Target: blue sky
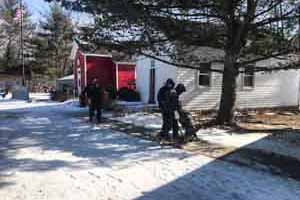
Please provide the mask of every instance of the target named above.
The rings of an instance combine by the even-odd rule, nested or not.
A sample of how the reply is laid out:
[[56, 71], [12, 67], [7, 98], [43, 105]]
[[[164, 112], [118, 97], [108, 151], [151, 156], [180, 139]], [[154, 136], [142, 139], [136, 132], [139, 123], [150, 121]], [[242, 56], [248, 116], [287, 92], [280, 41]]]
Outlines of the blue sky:
[[36, 22], [38, 21], [41, 16], [41, 13], [44, 13], [48, 11], [49, 7], [48, 3], [47, 3], [43, 0], [24, 0], [25, 5], [26, 4], [32, 15], [32, 19]]
[[[48, 3], [43, 0], [23, 0], [32, 15], [32, 17], [33, 21], [37, 23], [43, 16], [43, 15], [49, 11], [49, 3]], [[88, 15], [81, 13], [72, 12], [72, 17], [74, 22], [78, 22], [81, 24], [91, 23], [91, 19]]]

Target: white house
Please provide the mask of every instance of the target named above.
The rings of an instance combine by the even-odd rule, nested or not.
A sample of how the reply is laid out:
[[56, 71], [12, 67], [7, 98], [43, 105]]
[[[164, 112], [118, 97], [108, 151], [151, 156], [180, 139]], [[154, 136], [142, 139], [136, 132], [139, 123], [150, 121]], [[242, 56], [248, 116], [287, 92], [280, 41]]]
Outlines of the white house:
[[57, 80], [56, 81], [56, 90], [61, 91], [65, 91], [71, 93], [73, 92], [74, 86], [74, 75], [72, 74], [73, 75], [69, 75], [61, 78]]
[[[215, 72], [209, 72], [206, 68], [218, 69], [222, 69], [224, 64], [211, 62], [211, 60], [217, 60], [225, 55], [223, 51], [206, 47], [198, 49], [196, 53], [199, 58], [204, 61], [199, 70], [187, 69], [175, 67], [147, 57], [137, 57], [137, 81], [136, 79], [137, 90], [140, 92], [142, 101], [146, 103], [156, 103], [156, 99], [159, 88], [163, 85], [168, 78], [172, 78], [177, 83], [182, 83], [186, 86], [187, 90], [182, 97], [183, 104], [186, 109], [207, 110], [218, 109], [220, 101], [222, 80], [222, 74]], [[290, 70], [288, 71], [280, 71], [269, 73], [258, 72], [256, 73], [249, 71], [240, 75], [238, 79], [237, 98], [237, 108], [261, 108], [284, 107], [299, 107], [300, 87], [300, 70]], [[276, 59], [270, 59], [262, 62], [256, 63], [257, 66], [262, 66], [266, 67], [284, 61]]]

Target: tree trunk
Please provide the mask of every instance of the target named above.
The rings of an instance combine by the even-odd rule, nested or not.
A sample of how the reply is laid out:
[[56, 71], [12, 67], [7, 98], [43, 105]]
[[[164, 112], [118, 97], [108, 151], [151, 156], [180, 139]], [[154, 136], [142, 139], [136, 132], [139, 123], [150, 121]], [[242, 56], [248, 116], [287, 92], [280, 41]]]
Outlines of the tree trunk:
[[232, 125], [236, 122], [234, 120], [234, 116], [236, 97], [236, 88], [237, 84], [238, 70], [235, 66], [236, 61], [235, 60], [235, 56], [231, 55], [226, 55], [225, 58], [224, 69], [222, 85], [222, 89], [220, 105], [217, 117], [217, 124], [222, 125]]

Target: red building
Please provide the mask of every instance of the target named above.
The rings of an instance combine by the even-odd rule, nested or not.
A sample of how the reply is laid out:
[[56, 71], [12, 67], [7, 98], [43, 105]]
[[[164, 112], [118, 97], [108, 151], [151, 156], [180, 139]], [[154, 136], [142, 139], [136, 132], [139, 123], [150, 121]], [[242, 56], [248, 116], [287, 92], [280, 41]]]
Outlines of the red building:
[[74, 76], [74, 82], [75, 90], [80, 94], [86, 86], [94, 78], [98, 78], [99, 82], [103, 88], [112, 87], [118, 90], [123, 87], [131, 87], [131, 83], [135, 82], [136, 74], [135, 70], [136, 66], [126, 55], [119, 53], [114, 52], [110, 52], [106, 50], [98, 50], [93, 53], [88, 53], [87, 50], [82, 47], [77, 43], [74, 43], [71, 55], [71, 58], [73, 62]]

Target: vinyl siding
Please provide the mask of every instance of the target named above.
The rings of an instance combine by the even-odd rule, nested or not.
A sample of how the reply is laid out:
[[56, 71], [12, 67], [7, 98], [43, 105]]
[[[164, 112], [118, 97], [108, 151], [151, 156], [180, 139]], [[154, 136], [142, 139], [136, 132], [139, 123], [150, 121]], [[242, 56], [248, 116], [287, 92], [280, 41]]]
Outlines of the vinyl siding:
[[[219, 105], [219, 101], [221, 93], [222, 76], [218, 73], [211, 73], [210, 82], [210, 86], [208, 87], [202, 87], [198, 86], [198, 73], [196, 70], [188, 69], [177, 69], [177, 83], [183, 83], [186, 87], [187, 91], [182, 95], [182, 101], [184, 106], [188, 109], [200, 109], [198, 110], [205, 109], [217, 109]], [[214, 65], [211, 67], [215, 68], [222, 67], [217, 65]]]
[[[250, 89], [246, 89], [242, 87], [242, 75], [240, 75], [238, 79], [237, 96], [237, 100], [236, 104], [238, 108], [250, 108], [271, 107], [298, 106], [299, 84], [299, 71], [295, 70], [284, 71], [269, 73], [255, 73], [254, 88]], [[177, 69], [177, 83], [181, 83], [185, 84], [187, 91], [182, 97], [183, 104], [186, 109], [208, 110], [213, 109], [218, 109], [221, 95], [222, 75], [219, 73], [211, 72], [211, 83], [210, 87], [198, 87], [198, 73], [196, 70], [182, 69]], [[213, 64], [212, 67], [215, 68], [222, 69], [222, 64]]]
[[[254, 88], [252, 89], [244, 89], [242, 86], [242, 75], [238, 78], [237, 97], [237, 107], [242, 108], [278, 107], [291, 106], [298, 106], [299, 84], [300, 78], [298, 70], [292, 70], [269, 73], [255, 73]], [[211, 73], [210, 82], [211, 83], [210, 87], [198, 87], [198, 74], [197, 70], [178, 68], [156, 61], [156, 94], [167, 78], [173, 78], [178, 83], [182, 83], [186, 86], [187, 90], [181, 98], [186, 109], [207, 110], [219, 108], [220, 98], [221, 98], [222, 74], [214, 72]], [[147, 103], [149, 98], [149, 72], [151, 64], [151, 59], [143, 57], [139, 57], [137, 60], [137, 81], [136, 79], [137, 88], [141, 95], [143, 102]], [[259, 65], [269, 66], [277, 62], [268, 60], [262, 63], [257, 63]], [[216, 69], [223, 69], [223, 63], [213, 63], [212, 67]], [[204, 51], [209, 53], [214, 54], [210, 51]], [[205, 55], [209, 57], [213, 56]]]

